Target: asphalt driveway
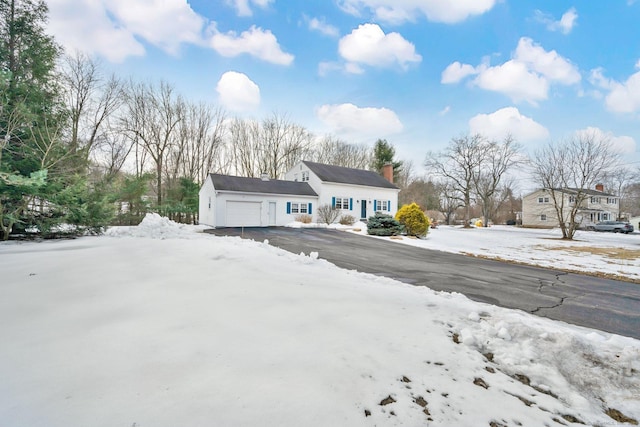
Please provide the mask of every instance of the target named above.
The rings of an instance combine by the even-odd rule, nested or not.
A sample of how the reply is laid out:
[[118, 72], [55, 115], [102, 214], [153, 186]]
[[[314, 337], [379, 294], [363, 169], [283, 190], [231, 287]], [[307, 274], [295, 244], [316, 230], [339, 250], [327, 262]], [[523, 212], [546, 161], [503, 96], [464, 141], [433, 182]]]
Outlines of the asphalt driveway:
[[294, 253], [318, 251], [320, 257], [340, 267], [393, 278], [416, 286], [426, 286], [434, 290], [462, 293], [471, 299], [508, 308], [518, 309], [541, 316], [574, 324], [640, 339], [640, 285], [631, 283], [545, 269], [512, 264], [414, 247], [336, 230], [318, 229], [297, 229], [281, 227], [264, 228], [226, 228], [207, 230], [210, 234], [236, 236], [261, 241], [268, 239], [270, 244]]

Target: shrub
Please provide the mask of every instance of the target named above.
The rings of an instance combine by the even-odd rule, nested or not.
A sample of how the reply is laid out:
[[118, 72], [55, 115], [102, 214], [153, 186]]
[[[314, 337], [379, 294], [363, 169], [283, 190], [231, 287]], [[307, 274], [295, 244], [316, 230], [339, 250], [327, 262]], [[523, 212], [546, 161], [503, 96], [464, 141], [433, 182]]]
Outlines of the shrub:
[[367, 233], [371, 235], [384, 236], [391, 236], [400, 234], [403, 230], [403, 226], [395, 219], [392, 216], [378, 212], [373, 216], [368, 218], [367, 225]]
[[356, 219], [355, 217], [351, 215], [345, 214], [340, 217], [339, 223], [343, 225], [352, 225], [355, 223]]
[[318, 207], [317, 212], [316, 210], [318, 216], [319, 222], [323, 223], [330, 224], [334, 223], [338, 218], [340, 214], [340, 210], [337, 209], [333, 206], [329, 204], [325, 204]]
[[428, 232], [430, 224], [429, 220], [419, 206], [415, 203], [410, 203], [412, 204], [402, 206], [397, 212], [395, 217], [404, 227], [405, 231], [408, 235], [420, 237], [425, 236]]
[[295, 217], [295, 221], [300, 222], [306, 224], [308, 224], [312, 222], [312, 216], [308, 214], [300, 214]]

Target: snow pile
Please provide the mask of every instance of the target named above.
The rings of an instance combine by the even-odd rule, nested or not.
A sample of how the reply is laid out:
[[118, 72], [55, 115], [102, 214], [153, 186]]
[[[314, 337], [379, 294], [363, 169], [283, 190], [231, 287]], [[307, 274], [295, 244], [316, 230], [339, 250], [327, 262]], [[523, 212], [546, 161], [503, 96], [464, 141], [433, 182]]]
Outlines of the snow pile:
[[141, 222], [138, 226], [130, 226], [110, 227], [104, 234], [114, 237], [145, 237], [157, 239], [178, 238], [189, 238], [191, 233], [199, 231], [205, 228], [199, 227], [194, 227], [189, 225], [177, 223], [156, 213], [147, 213]]
[[182, 226], [151, 216], [140, 225], [118, 235], [137, 237], [122, 239], [87, 237], [70, 241], [0, 245], [0, 341], [11, 345], [0, 346], [0, 425], [92, 426], [259, 425], [296, 426], [474, 426], [610, 425], [640, 419], [640, 341], [540, 318], [521, 312], [471, 301], [459, 294], [441, 293], [380, 277], [344, 270], [316, 257], [318, 253], [292, 254], [260, 242], [196, 233], [196, 227]]

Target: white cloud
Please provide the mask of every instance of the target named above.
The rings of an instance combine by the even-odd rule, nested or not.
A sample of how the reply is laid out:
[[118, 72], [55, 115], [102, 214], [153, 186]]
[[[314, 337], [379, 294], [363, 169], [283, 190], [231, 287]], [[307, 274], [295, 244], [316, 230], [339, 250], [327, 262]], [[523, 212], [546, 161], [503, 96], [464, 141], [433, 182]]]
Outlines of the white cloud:
[[49, 30], [64, 47], [70, 51], [78, 50], [91, 54], [102, 55], [110, 61], [117, 62], [123, 61], [127, 56], [141, 56], [146, 52], [141, 41], [145, 41], [162, 49], [171, 54], [177, 54], [181, 45], [185, 43], [194, 44], [202, 44], [202, 31], [206, 23], [206, 19], [194, 12], [185, 0], [109, 0], [82, 1], [74, 0], [47, 0], [50, 11]]
[[425, 15], [429, 21], [448, 23], [454, 23], [463, 21], [471, 16], [483, 14], [492, 9], [497, 0], [369, 0], [341, 0], [338, 5], [346, 12], [358, 16], [366, 10], [372, 13], [376, 20], [397, 24], [409, 21], [415, 21], [419, 15]]
[[605, 98], [605, 104], [608, 110], [620, 113], [634, 113], [640, 111], [640, 71], [633, 74], [624, 82], [619, 82], [604, 76], [602, 68], [598, 68], [591, 71], [589, 81], [594, 85], [600, 88], [609, 91]]
[[223, 73], [217, 84], [216, 89], [219, 95], [219, 100], [222, 105], [230, 110], [240, 112], [254, 110], [260, 105], [260, 90], [257, 84], [252, 81], [249, 77], [242, 73], [231, 71]]
[[623, 83], [612, 83], [612, 87], [610, 93], [605, 97], [605, 102], [608, 109], [615, 112], [630, 113], [640, 111], [640, 72], [637, 72], [632, 75]]
[[363, 24], [349, 34], [343, 37], [339, 42], [339, 53], [346, 60], [353, 64], [365, 64], [371, 66], [390, 67], [398, 63], [405, 70], [410, 62], [420, 62], [423, 58], [415, 52], [415, 46], [406, 40], [398, 33], [394, 33], [385, 34], [381, 28], [375, 24]]
[[221, 55], [227, 57], [234, 57], [246, 53], [268, 62], [283, 65], [289, 65], [294, 61], [294, 56], [288, 53], [283, 52], [276, 38], [271, 31], [252, 26], [249, 30], [243, 32], [239, 35], [232, 31], [225, 34], [217, 32], [213, 26], [213, 30], [214, 34], [210, 42], [212, 47]]
[[519, 40], [519, 42], [515, 52], [514, 59], [522, 62], [531, 67], [531, 69], [543, 75], [552, 81], [556, 81], [563, 84], [573, 84], [579, 82], [581, 78], [580, 74], [575, 66], [561, 56], [554, 50], [550, 51], [546, 51], [539, 45], [534, 43], [532, 39], [524, 37]]
[[389, 109], [385, 108], [380, 108], [366, 107], [362, 108], [350, 103], [335, 105], [323, 105], [317, 109], [316, 113], [317, 117], [331, 128], [333, 132], [351, 134], [356, 133], [374, 136], [382, 136], [402, 132], [403, 126], [396, 113]]
[[275, 0], [227, 0], [227, 3], [230, 4], [237, 10], [238, 16], [248, 17], [253, 15], [253, 12], [251, 8], [251, 3], [261, 8], [265, 8]]
[[605, 77], [603, 72], [604, 70], [600, 67], [595, 69], [591, 70], [589, 78], [589, 82], [594, 85], [603, 89], [611, 89], [615, 86], [616, 82], [612, 80]]
[[515, 102], [525, 101], [537, 106], [538, 101], [547, 99], [550, 85], [554, 83], [568, 85], [578, 83], [581, 79], [578, 69], [566, 59], [559, 55], [555, 50], [547, 51], [529, 38], [522, 37], [519, 41], [518, 45], [511, 59], [500, 65], [492, 66], [484, 63], [475, 67], [455, 61], [443, 71], [441, 80], [443, 84], [457, 83], [469, 76], [476, 75], [473, 84], [486, 90], [502, 93], [509, 97]]
[[441, 116], [443, 116], [447, 114], [451, 111], [451, 107], [449, 106], [445, 106], [438, 114]]
[[456, 60], [455, 62], [451, 64], [442, 72], [441, 83], [446, 84], [457, 83], [466, 77], [470, 75], [478, 74], [479, 72], [476, 68], [468, 64], [462, 64]]
[[[80, 50], [89, 54], [97, 54], [112, 62], [120, 62], [131, 56], [143, 56], [145, 52], [144, 42], [156, 46], [168, 53], [174, 55], [178, 54], [181, 46], [185, 44], [204, 46], [208, 44], [224, 56], [235, 56], [245, 52], [268, 62], [287, 65], [293, 61], [293, 56], [282, 51], [274, 35], [269, 31], [254, 27], [238, 36], [232, 32], [225, 34], [219, 33], [216, 29], [216, 25], [194, 11], [186, 0], [47, 0], [50, 11], [50, 19], [48, 29], [65, 48], [70, 51]], [[241, 10], [250, 3], [265, 8], [272, 0], [237, 0], [232, 3]], [[205, 30], [208, 26], [209, 37], [205, 40]]]
[[636, 150], [636, 143], [633, 137], [627, 136], [617, 136], [610, 132], [606, 132], [596, 127], [588, 127], [586, 128], [575, 132], [575, 136], [579, 138], [583, 137], [592, 138], [596, 140], [607, 140], [612, 148], [617, 152], [621, 154], [628, 153], [634, 153]]
[[549, 87], [549, 82], [542, 76], [530, 70], [524, 63], [514, 60], [510, 60], [503, 64], [493, 67], [489, 67], [478, 75], [474, 83], [483, 89], [502, 93], [508, 96], [515, 102], [526, 101], [535, 105], [539, 101], [547, 99]]
[[469, 127], [472, 134], [478, 133], [483, 135], [490, 139], [503, 139], [506, 135], [511, 135], [518, 141], [532, 141], [543, 140], [549, 137], [549, 131], [543, 126], [532, 119], [521, 114], [517, 108], [513, 107], [507, 107], [498, 110], [490, 114], [478, 114], [469, 120]]
[[324, 19], [320, 19], [313, 17], [315, 18], [308, 19], [308, 25], [309, 29], [316, 31], [328, 36], [336, 37], [340, 34], [338, 28], [325, 22]]
[[578, 17], [576, 9], [572, 7], [564, 13], [560, 19], [556, 21], [549, 15], [542, 12], [538, 10], [536, 12], [536, 19], [541, 22], [545, 24], [550, 31], [558, 31], [568, 35], [576, 24]]

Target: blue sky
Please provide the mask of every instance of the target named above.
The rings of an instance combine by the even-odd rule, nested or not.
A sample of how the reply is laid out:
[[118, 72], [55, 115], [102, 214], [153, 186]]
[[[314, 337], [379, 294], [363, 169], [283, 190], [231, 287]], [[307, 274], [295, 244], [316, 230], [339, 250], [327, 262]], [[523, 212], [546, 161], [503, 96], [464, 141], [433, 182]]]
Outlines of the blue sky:
[[101, 60], [106, 69], [126, 78], [155, 82], [166, 80], [187, 98], [206, 101], [222, 107], [232, 116], [260, 119], [276, 112], [320, 135], [331, 134], [348, 142], [371, 144], [383, 137], [395, 146], [399, 159], [411, 160], [419, 172], [427, 152], [442, 150], [453, 136], [478, 132], [496, 140], [511, 132], [529, 154], [546, 142], [566, 139], [585, 131], [608, 138], [631, 168], [640, 164], [640, 0], [577, 1], [547, 0], [189, 0], [48, 0], [50, 11], [49, 30], [66, 49], [88, 52]]

